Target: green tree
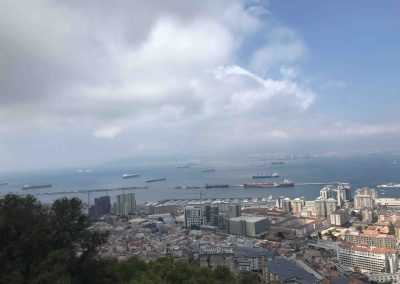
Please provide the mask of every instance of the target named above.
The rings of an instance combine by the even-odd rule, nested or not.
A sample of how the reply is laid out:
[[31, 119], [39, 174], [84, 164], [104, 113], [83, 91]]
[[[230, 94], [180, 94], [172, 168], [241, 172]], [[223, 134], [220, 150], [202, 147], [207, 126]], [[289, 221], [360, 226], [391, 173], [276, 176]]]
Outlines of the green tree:
[[391, 235], [395, 235], [395, 227], [393, 223], [390, 223], [389, 227], [389, 231], [388, 234]]
[[237, 279], [237, 283], [240, 284], [261, 284], [262, 282], [259, 275], [257, 273], [253, 272], [245, 271], [241, 271], [238, 276]]

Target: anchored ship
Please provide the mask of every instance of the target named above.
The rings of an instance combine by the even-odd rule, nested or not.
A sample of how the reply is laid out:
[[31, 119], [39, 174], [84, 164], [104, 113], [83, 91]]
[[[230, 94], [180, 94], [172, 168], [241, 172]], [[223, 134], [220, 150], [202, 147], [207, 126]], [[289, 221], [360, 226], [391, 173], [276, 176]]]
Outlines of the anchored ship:
[[9, 184], [6, 182], [2, 182], [4, 183], [0, 183], [0, 186], [4, 186]]
[[279, 182], [271, 183], [251, 183], [243, 184], [243, 187], [246, 188], [268, 188], [287, 187], [294, 187], [295, 185], [295, 183], [289, 180], [285, 179], [283, 182], [277, 183]]
[[52, 186], [51, 184], [44, 184], [42, 185], [25, 185], [23, 186], [23, 190], [36, 189], [44, 188], [48, 188]]
[[148, 179], [144, 181], [147, 183], [152, 182], [163, 181], [167, 179], [165, 178], [158, 178], [154, 179]]
[[205, 187], [208, 188], [227, 188], [230, 186], [227, 184], [213, 184], [207, 183]]
[[130, 174], [126, 173], [122, 175], [122, 178], [125, 179], [138, 177], [141, 175], [137, 174]]
[[261, 174], [255, 175], [254, 174], [253, 179], [262, 178], [275, 178], [279, 177], [279, 173], [275, 172], [272, 174]]
[[270, 164], [275, 165], [283, 165], [286, 163], [282, 161], [275, 161], [277, 162], [273, 162]]
[[379, 188], [400, 188], [400, 184], [390, 183], [386, 183], [388, 184], [383, 184], [376, 186]]
[[213, 172], [216, 170], [214, 169], [203, 169], [202, 172]]

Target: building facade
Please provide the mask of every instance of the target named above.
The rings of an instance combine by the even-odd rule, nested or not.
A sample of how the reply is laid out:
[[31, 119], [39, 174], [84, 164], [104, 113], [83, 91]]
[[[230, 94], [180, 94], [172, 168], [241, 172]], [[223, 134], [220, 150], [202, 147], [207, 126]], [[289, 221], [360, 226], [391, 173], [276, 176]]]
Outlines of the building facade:
[[205, 209], [201, 206], [186, 206], [184, 209], [184, 227], [189, 228], [193, 225], [197, 226], [201, 226], [206, 224]]
[[266, 232], [267, 228], [267, 218], [263, 217], [240, 216], [240, 217], [233, 218], [229, 219], [229, 233], [239, 235], [251, 237], [256, 237], [265, 232]]
[[117, 199], [115, 211], [116, 215], [123, 216], [127, 216], [130, 214], [134, 214], [136, 211], [136, 206], [135, 193], [129, 193], [127, 194], [117, 195]]
[[368, 247], [354, 246], [350, 244], [339, 244], [337, 252], [339, 263], [344, 267], [351, 268], [349, 269], [359, 270], [364, 273], [395, 273], [398, 269], [398, 265], [397, 250], [393, 249], [383, 248], [374, 248]]

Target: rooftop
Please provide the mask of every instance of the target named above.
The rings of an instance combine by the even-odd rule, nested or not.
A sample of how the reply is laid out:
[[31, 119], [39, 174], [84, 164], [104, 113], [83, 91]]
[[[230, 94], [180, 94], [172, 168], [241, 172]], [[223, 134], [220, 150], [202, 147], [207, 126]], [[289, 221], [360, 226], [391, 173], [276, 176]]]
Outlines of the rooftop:
[[252, 222], [256, 222], [264, 220], [268, 220], [264, 217], [260, 217], [248, 216], [241, 216], [237, 217], [231, 218], [228, 220], [233, 221], [241, 221]]
[[282, 257], [278, 257], [268, 263], [269, 270], [272, 274], [277, 275], [280, 280], [284, 282], [289, 281], [287, 280], [296, 279], [298, 283], [300, 281], [304, 283], [319, 283], [316, 277], [299, 266], [294, 262]]

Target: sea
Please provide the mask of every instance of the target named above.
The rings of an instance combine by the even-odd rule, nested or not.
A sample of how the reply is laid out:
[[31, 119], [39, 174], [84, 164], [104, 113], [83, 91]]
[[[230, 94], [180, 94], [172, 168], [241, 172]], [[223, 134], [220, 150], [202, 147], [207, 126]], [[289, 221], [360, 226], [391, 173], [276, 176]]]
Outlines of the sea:
[[[36, 196], [42, 203], [50, 203], [61, 197], [79, 197], [85, 202], [93, 203], [93, 199], [108, 194], [113, 202], [122, 191], [93, 192], [89, 195], [84, 193], [65, 193], [57, 194], [57, 192], [116, 188], [125, 187], [141, 187], [148, 186], [148, 188], [131, 190], [124, 192], [134, 192], [138, 203], [171, 199], [199, 199], [202, 192], [202, 199], [229, 198], [277, 197], [282, 196], [291, 198], [304, 197], [308, 200], [313, 200], [319, 196], [319, 191], [324, 185], [315, 183], [348, 182], [352, 184], [352, 191], [361, 187], [368, 187], [375, 188], [380, 184], [391, 182], [400, 183], [400, 154], [370, 155], [326, 157], [289, 159], [281, 165], [272, 165], [272, 160], [249, 159], [211, 160], [199, 161], [188, 168], [177, 168], [175, 164], [143, 165], [130, 165], [125, 163], [121, 166], [117, 163], [90, 168], [91, 172], [79, 172], [75, 169], [47, 170], [39, 170], [27, 172], [0, 173], [0, 183], [9, 183], [0, 187], [0, 196], [8, 193], [25, 194], [29, 193]], [[266, 180], [253, 180], [252, 175], [267, 173], [279, 172], [280, 177], [267, 180], [271, 182], [281, 182], [287, 178], [296, 183], [296, 187], [280, 188], [245, 188], [237, 186], [244, 183], [259, 182], [266, 182]], [[203, 186], [208, 183], [218, 183], [229, 184], [230, 188], [212, 188], [176, 189], [180, 186]], [[400, 197], [400, 189], [377, 189], [379, 197]], [[39, 184], [52, 184], [52, 188], [45, 188], [30, 190], [21, 190], [24, 184], [34, 185]], [[136, 173], [141, 175], [137, 178], [122, 179], [123, 173]], [[165, 181], [145, 183], [145, 179], [166, 178]], [[51, 192], [56, 194], [47, 195], [34, 195], [43, 192]], [[205, 169], [216, 169], [212, 172], [201, 172]], [[399, 164], [392, 164], [397, 160]]]

